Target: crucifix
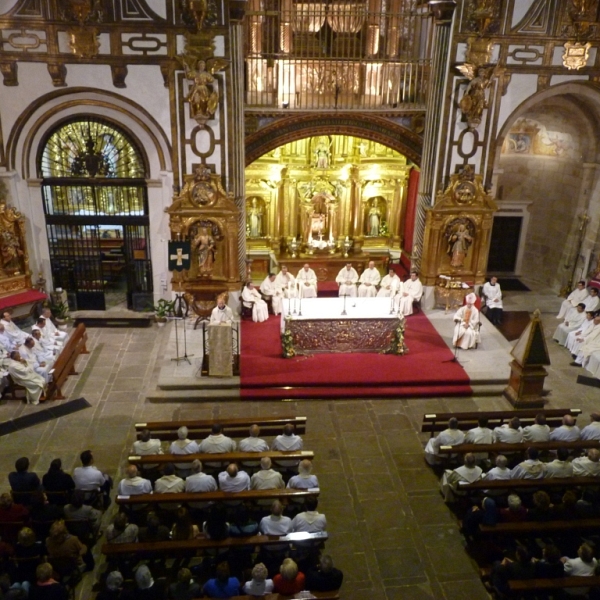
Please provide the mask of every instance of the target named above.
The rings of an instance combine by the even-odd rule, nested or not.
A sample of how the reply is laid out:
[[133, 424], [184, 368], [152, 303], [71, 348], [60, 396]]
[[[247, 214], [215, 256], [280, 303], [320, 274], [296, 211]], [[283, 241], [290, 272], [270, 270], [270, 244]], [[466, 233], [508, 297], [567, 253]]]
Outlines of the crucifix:
[[171, 254], [170, 256], [170, 260], [176, 260], [176, 266], [181, 267], [183, 266], [183, 259], [188, 260], [189, 258], [189, 254], [183, 254], [183, 249], [181, 248], [177, 248], [177, 251], [175, 255]]

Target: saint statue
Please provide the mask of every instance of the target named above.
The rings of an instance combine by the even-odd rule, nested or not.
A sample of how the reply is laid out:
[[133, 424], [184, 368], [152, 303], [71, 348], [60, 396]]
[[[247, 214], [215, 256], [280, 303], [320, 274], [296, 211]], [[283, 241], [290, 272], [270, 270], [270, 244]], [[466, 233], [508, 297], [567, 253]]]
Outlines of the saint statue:
[[201, 227], [192, 242], [192, 249], [197, 250], [198, 260], [198, 274], [201, 276], [210, 276], [212, 273], [216, 252], [216, 242], [206, 227]]
[[451, 258], [451, 266], [456, 267], [462, 267], [464, 264], [464, 260], [467, 255], [468, 249], [474, 238], [469, 233], [465, 225], [461, 223], [448, 234], [448, 253]]
[[213, 118], [219, 103], [219, 94], [213, 87], [215, 83], [214, 73], [226, 67], [230, 63], [226, 60], [214, 56], [206, 61], [202, 60], [198, 60], [194, 69], [190, 68], [186, 65], [186, 77], [190, 82], [190, 89], [186, 99], [190, 104], [192, 116], [201, 127], [205, 126], [207, 121]]
[[249, 223], [249, 237], [254, 238], [258, 238], [263, 236], [262, 228], [262, 220], [263, 212], [262, 208], [258, 202], [257, 198], [253, 198], [251, 204], [248, 217]]
[[369, 237], [370, 235], [375, 237], [379, 235], [381, 222], [381, 211], [379, 207], [379, 200], [375, 198], [369, 211], [368, 218], [368, 225], [367, 229]]
[[317, 146], [315, 150], [316, 158], [316, 168], [329, 168], [329, 150], [327, 145], [324, 141], [320, 141]]
[[2, 269], [7, 275], [13, 275], [21, 269], [21, 258], [24, 254], [21, 245], [17, 229], [17, 222], [21, 217], [20, 213], [13, 207], [8, 207], [4, 201], [0, 201], [0, 254]]

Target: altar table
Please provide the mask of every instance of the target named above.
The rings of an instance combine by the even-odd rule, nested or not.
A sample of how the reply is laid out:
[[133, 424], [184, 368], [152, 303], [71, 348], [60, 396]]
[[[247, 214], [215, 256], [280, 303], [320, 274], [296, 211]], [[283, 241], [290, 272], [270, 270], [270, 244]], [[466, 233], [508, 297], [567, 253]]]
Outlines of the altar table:
[[301, 305], [299, 299], [284, 300], [282, 304], [281, 331], [283, 336], [291, 337], [291, 343], [295, 354], [305, 354], [343, 352], [388, 352], [393, 351], [399, 328], [403, 331], [404, 318], [392, 310], [391, 298], [358, 298], [346, 297], [344, 316], [344, 298], [322, 298], [302, 299]]

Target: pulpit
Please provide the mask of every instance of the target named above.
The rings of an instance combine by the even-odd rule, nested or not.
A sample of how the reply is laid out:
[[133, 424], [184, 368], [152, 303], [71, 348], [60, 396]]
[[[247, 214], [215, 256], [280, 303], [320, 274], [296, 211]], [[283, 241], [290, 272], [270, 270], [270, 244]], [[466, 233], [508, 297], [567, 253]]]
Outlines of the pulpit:
[[233, 369], [232, 356], [233, 352], [232, 335], [232, 328], [231, 324], [208, 324], [209, 355], [209, 368], [208, 375], [212, 377], [229, 377], [233, 376]]

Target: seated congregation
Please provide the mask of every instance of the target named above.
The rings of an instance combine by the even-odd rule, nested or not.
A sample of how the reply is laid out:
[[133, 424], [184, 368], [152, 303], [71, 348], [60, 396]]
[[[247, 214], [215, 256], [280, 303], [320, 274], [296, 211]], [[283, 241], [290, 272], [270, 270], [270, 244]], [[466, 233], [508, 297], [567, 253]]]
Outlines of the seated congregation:
[[[580, 429], [576, 424], [576, 415], [566, 412], [557, 424], [555, 411], [540, 412], [532, 418], [526, 411], [519, 417], [520, 411], [489, 413], [462, 413], [466, 423], [480, 415], [476, 426], [462, 429], [457, 417], [450, 418], [447, 427], [429, 440], [425, 449], [426, 462], [440, 474], [440, 490], [449, 507], [457, 515], [470, 557], [479, 565], [484, 583], [494, 598], [529, 598], [600, 597], [600, 572], [597, 559], [600, 553], [600, 414], [592, 413], [590, 422]], [[431, 430], [431, 415], [425, 415], [423, 430]]]
[[[0, 580], [10, 598], [66, 598], [80, 582], [84, 573], [96, 568], [92, 550], [97, 542], [106, 562], [97, 585], [97, 599], [143, 599], [243, 598], [276, 594], [291, 595], [307, 590], [322, 600], [338, 598], [343, 576], [323, 549], [327, 538], [327, 517], [318, 510], [319, 480], [312, 472], [312, 460], [297, 458], [304, 441], [290, 421], [270, 443], [261, 437], [260, 425], [252, 422], [243, 435], [238, 422], [231, 430], [244, 439], [225, 436], [226, 424], [214, 422], [206, 438], [190, 441], [188, 428], [179, 424], [172, 444], [151, 437], [150, 429], [160, 424], [147, 423], [132, 446], [132, 458], [154, 457], [157, 463], [129, 464], [115, 487], [117, 511], [110, 511], [112, 479], [95, 466], [93, 453], [88, 449], [80, 454], [81, 464], [71, 475], [63, 471], [60, 459], [53, 460], [47, 473], [41, 477], [30, 471], [27, 457], [18, 458], [9, 479], [11, 492], [0, 495], [0, 554], [2, 574]], [[288, 458], [275, 465], [269, 454]], [[252, 461], [235, 461], [236, 455], [255, 457]], [[219, 460], [219, 455], [229, 457], [225, 468]]]

